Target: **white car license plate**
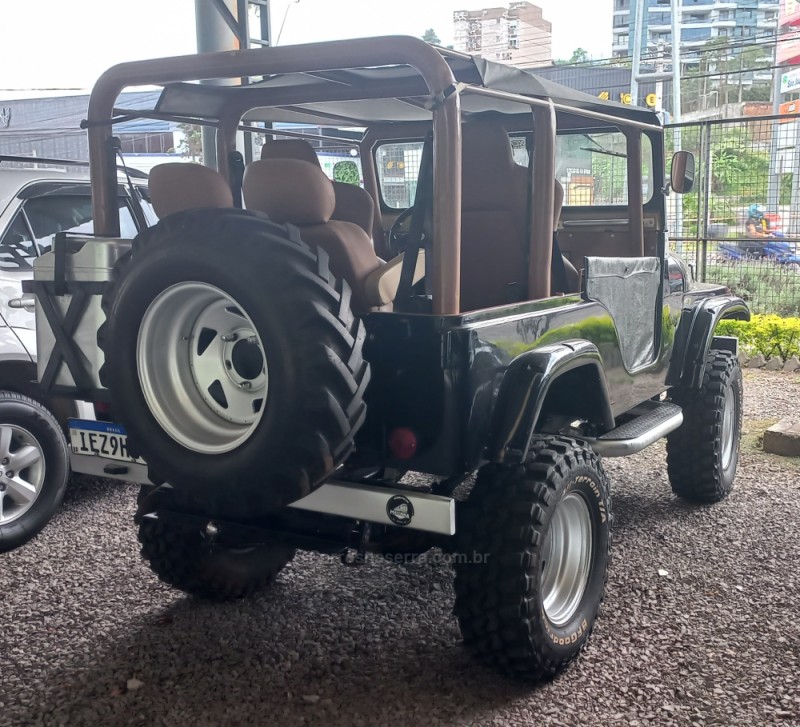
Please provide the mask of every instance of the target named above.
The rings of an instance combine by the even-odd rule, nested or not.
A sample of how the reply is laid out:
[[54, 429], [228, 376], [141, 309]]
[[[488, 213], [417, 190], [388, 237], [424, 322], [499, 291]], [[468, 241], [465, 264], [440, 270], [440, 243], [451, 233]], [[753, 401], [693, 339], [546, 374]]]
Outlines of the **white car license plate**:
[[121, 425], [109, 422], [73, 419], [68, 421], [71, 448], [74, 454], [96, 456], [120, 461], [144, 463], [144, 460], [131, 457], [127, 450], [127, 437], [124, 429]]

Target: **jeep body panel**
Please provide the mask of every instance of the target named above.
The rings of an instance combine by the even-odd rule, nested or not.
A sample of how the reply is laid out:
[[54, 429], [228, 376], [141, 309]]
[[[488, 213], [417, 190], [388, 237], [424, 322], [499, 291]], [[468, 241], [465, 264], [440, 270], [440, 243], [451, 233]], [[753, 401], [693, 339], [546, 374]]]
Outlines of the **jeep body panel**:
[[720, 320], [727, 318], [750, 320], [750, 311], [741, 299], [732, 295], [726, 295], [717, 287], [707, 286], [693, 288], [686, 298], [676, 334], [675, 348], [666, 381], [669, 386], [685, 385], [697, 389], [703, 380], [706, 359], [712, 344], [715, 329]]

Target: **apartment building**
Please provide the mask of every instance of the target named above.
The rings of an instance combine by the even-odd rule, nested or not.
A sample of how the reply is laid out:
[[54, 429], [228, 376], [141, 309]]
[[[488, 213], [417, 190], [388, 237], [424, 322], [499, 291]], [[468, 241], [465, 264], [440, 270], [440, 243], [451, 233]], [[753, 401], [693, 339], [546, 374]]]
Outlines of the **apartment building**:
[[495, 7], [472, 11], [460, 10], [454, 12], [454, 49], [483, 57], [490, 60], [522, 67], [533, 67], [551, 64], [552, 58], [552, 27], [550, 22], [544, 19], [541, 8], [529, 2], [511, 2], [507, 7]]
[[[700, 49], [709, 41], [718, 38], [728, 39], [739, 48], [761, 42], [774, 36], [777, 31], [780, 0], [682, 0], [682, 14], [680, 26], [681, 55], [686, 59], [690, 59], [693, 51]], [[613, 37], [612, 52], [615, 57], [631, 57], [633, 50], [635, 17], [637, 6], [636, 0], [613, 0]], [[646, 0], [647, 26], [646, 45], [643, 38], [643, 51], [652, 51], [672, 44], [670, 0]]]

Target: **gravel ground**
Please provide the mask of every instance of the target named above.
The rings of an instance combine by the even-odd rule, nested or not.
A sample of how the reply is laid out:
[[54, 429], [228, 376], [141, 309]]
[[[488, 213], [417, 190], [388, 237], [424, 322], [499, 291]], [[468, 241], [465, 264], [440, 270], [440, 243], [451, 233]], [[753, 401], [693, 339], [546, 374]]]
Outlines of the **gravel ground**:
[[687, 507], [669, 493], [661, 445], [628, 460], [606, 462], [614, 485], [615, 548], [604, 612], [584, 654], [561, 678], [538, 687], [507, 680], [482, 667], [463, 650], [452, 611], [451, 568], [434, 563], [393, 566], [372, 559], [360, 569], [344, 569], [334, 557], [300, 554], [268, 592], [245, 602], [217, 605], [192, 600], [160, 584], [138, 558], [132, 522], [134, 488], [95, 481], [75, 483], [59, 516], [33, 543], [0, 558], [0, 722], [6, 725], [288, 725], [292, 724], [349, 725], [800, 725], [800, 627], [798, 623], [800, 540], [800, 463], [763, 454], [757, 447], [757, 434], [779, 417], [797, 413], [800, 376], [746, 371], [746, 432], [736, 489], [727, 501], [711, 508]]

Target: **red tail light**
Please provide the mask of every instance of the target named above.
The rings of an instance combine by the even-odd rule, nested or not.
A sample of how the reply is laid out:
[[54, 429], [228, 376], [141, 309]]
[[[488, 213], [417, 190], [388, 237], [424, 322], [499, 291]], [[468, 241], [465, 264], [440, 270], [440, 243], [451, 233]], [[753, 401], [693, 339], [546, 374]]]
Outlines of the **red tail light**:
[[398, 459], [409, 459], [415, 454], [417, 447], [417, 440], [415, 432], [412, 429], [401, 427], [393, 430], [388, 437], [388, 444], [391, 454]]

